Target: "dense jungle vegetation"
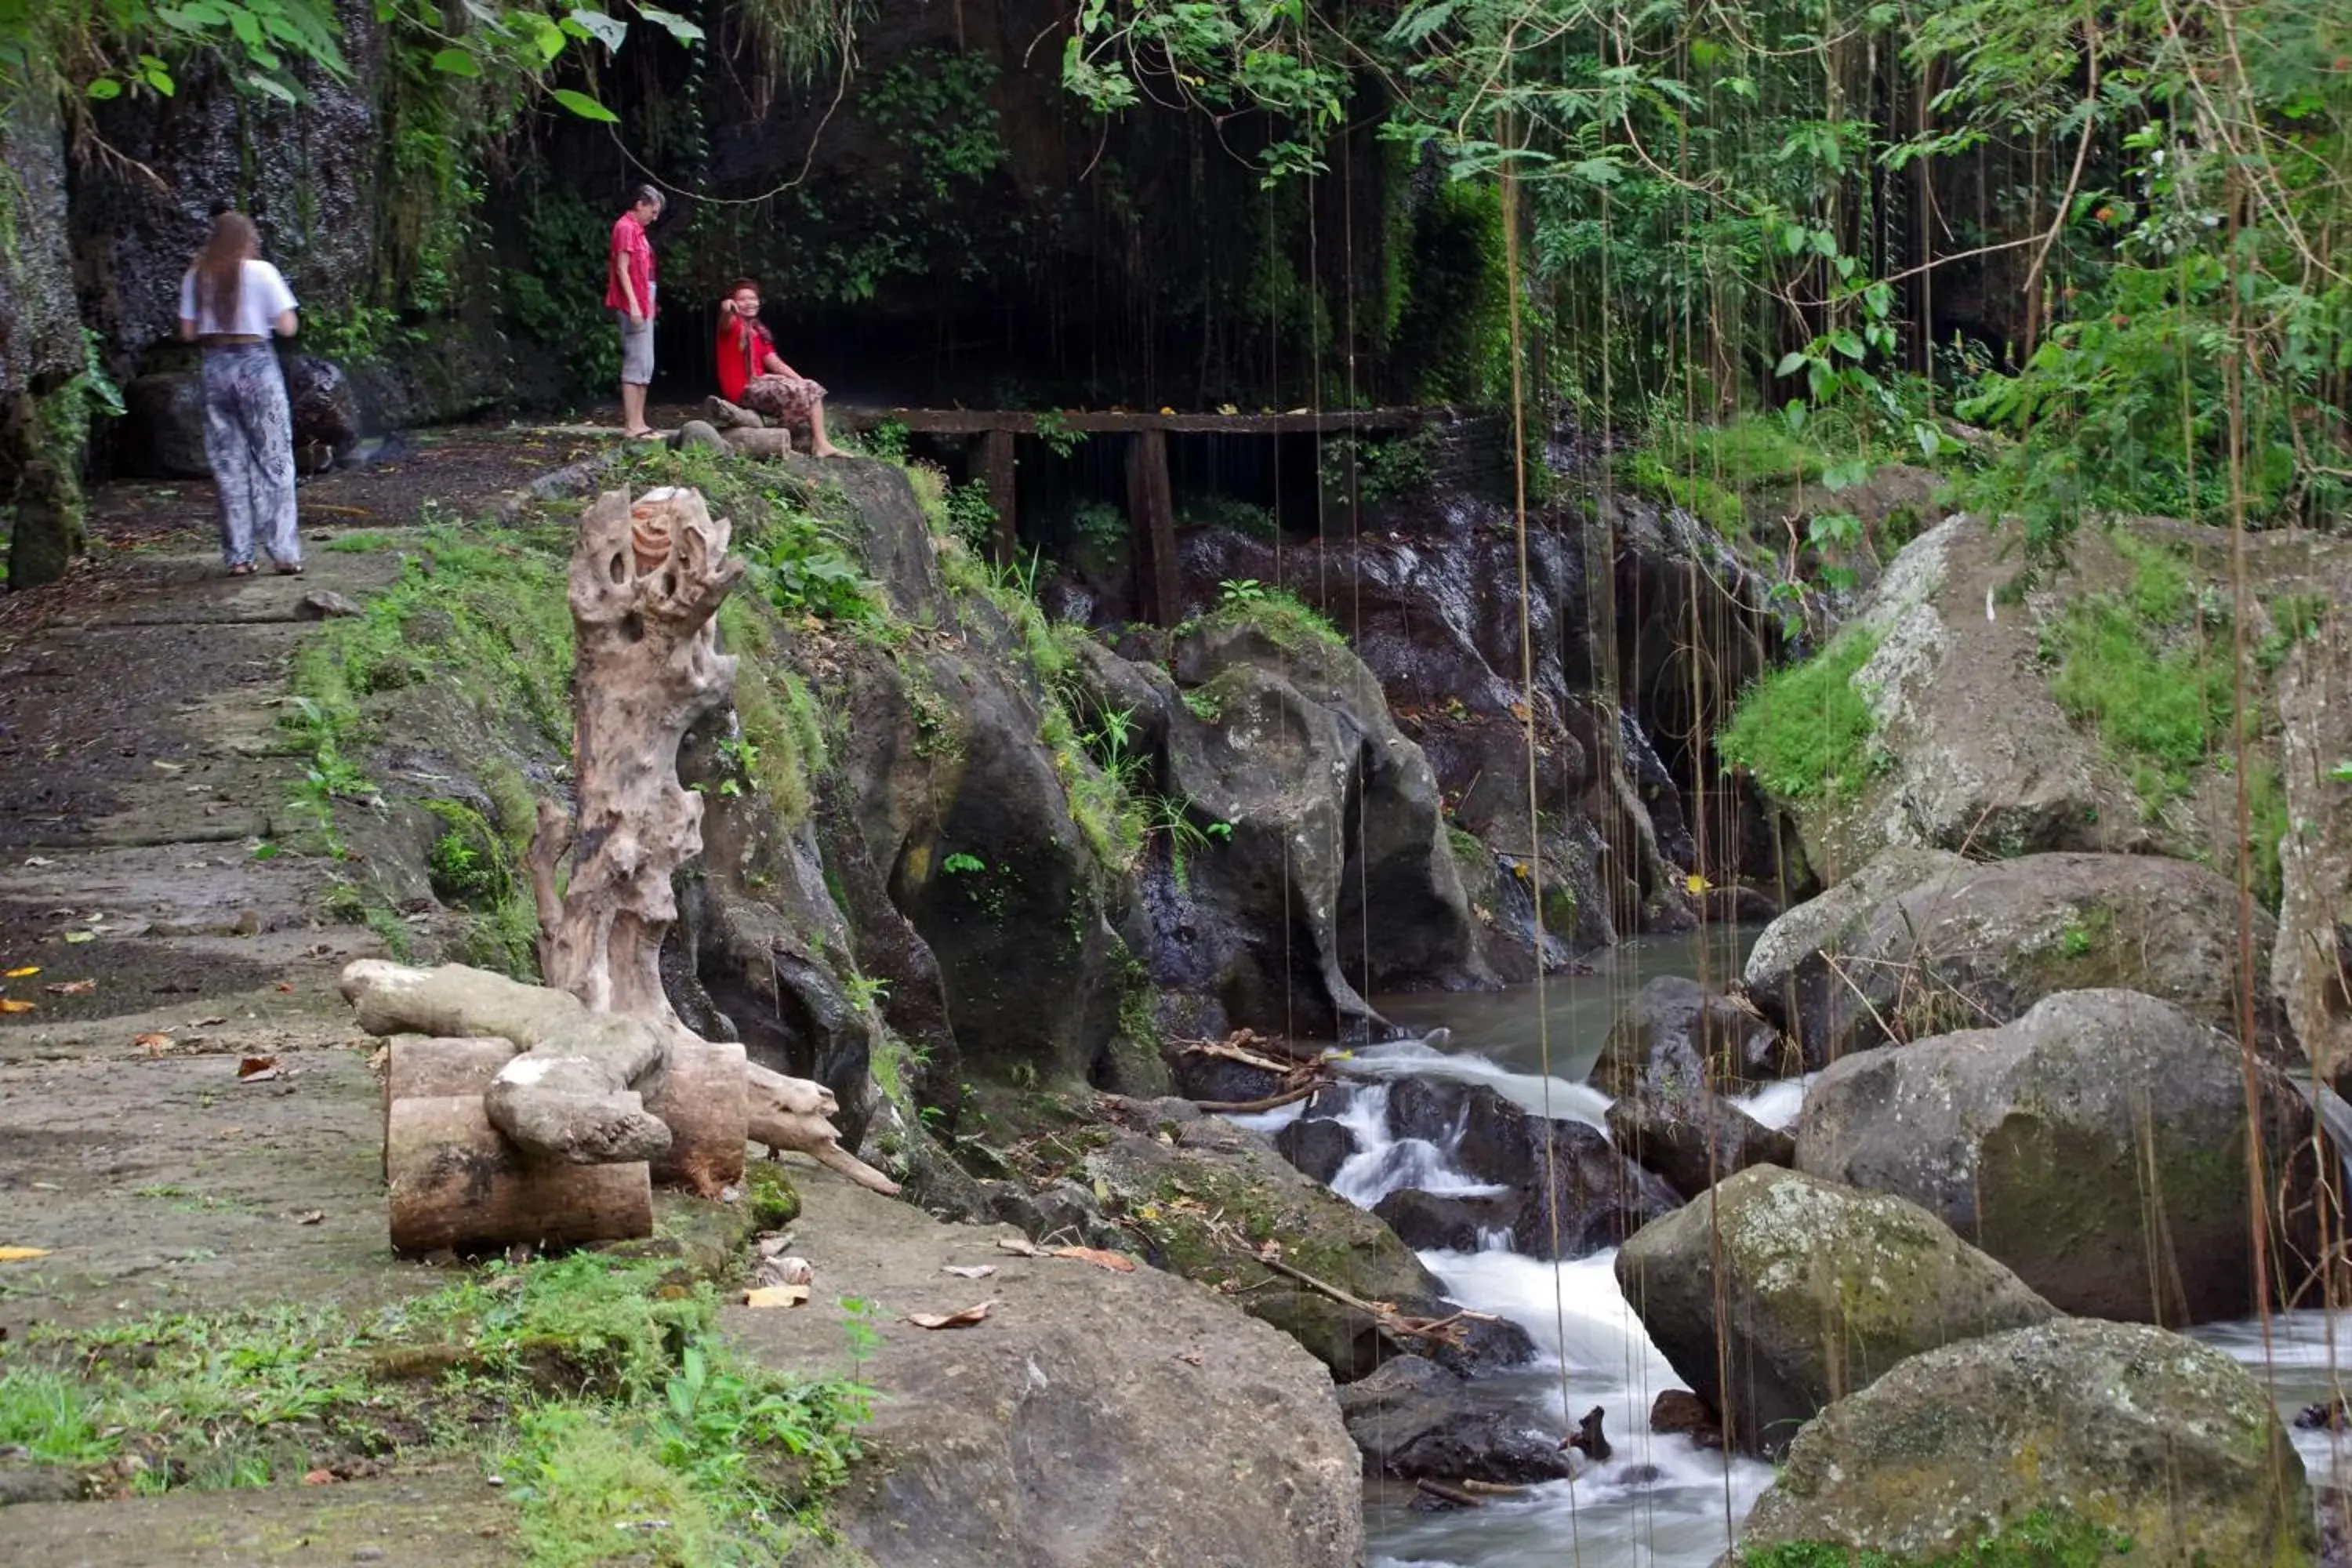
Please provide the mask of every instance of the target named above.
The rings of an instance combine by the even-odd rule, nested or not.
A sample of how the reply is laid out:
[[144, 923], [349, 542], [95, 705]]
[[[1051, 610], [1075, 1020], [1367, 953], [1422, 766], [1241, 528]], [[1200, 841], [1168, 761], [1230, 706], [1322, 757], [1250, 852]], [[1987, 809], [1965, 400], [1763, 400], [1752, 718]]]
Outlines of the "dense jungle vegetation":
[[[1834, 492], [1874, 458], [1968, 458], [1972, 500], [2053, 542], [2090, 512], [2148, 512], [2272, 524], [2338, 516], [2352, 478], [2352, 286], [2339, 251], [2352, 174], [2352, 18], [2326, 0], [2048, 5], [2023, 0], [1650, 5], [1570, 0], [1108, 1], [1021, 8], [1044, 29], [1015, 54], [998, 38], [893, 43], [894, 6], [866, 0], [680, 0], [679, 7], [330, 0], [0, 0], [0, 89], [58, 99], [79, 158], [106, 164], [110, 110], [223, 72], [260, 102], [301, 102], [358, 71], [352, 37], [364, 27], [384, 121], [376, 282], [331, 308], [320, 336], [346, 355], [382, 353], [485, 290], [509, 330], [562, 344], [581, 382], [604, 378], [602, 339], [567, 331], [572, 279], [613, 197], [568, 174], [652, 174], [693, 198], [667, 242], [674, 275], [699, 287], [757, 266], [788, 306], [815, 314], [1035, 313], [1078, 251], [1130, 254], [1160, 223], [1140, 208], [1174, 192], [1218, 229], [1118, 280], [1144, 325], [1120, 342], [1117, 309], [1045, 314], [1096, 337], [1086, 375], [1007, 374], [1003, 402], [1087, 390], [1103, 400], [1519, 400], [1531, 423], [1565, 415], [1640, 437], [1649, 459], [1625, 471], [1700, 509], [1756, 481], [1816, 478]], [[856, 185], [810, 176], [824, 134], [770, 166], [741, 154], [745, 140], [793, 141], [812, 113], [845, 143], [877, 141], [899, 155]], [[1058, 123], [1085, 162], [1063, 167], [1024, 147], [1041, 119]], [[1823, 544], [1856, 525], [1830, 512], [1811, 524]], [[1181, 342], [1197, 363], [1159, 363]]]

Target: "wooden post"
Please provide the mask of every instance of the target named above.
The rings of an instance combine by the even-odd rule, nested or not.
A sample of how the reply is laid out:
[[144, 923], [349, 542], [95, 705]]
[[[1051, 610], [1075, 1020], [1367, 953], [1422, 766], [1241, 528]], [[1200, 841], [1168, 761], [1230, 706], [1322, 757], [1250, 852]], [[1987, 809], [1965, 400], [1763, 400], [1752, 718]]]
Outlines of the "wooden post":
[[982, 435], [981, 446], [981, 465], [989, 501], [995, 513], [994, 554], [999, 564], [1011, 563], [1018, 551], [1015, 478], [1014, 437], [1010, 429], [993, 428]]
[[1130, 530], [1136, 545], [1140, 606], [1156, 626], [1165, 627], [1174, 625], [1180, 607], [1171, 486], [1169, 470], [1165, 430], [1153, 428], [1138, 432], [1129, 440], [1126, 462]]

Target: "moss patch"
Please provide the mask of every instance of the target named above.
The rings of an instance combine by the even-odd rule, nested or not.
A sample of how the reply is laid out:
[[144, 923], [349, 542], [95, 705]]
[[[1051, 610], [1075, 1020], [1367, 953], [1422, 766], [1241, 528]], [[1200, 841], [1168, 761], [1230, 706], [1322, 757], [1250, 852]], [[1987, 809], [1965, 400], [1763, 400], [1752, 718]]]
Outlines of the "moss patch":
[[1741, 698], [1730, 723], [1718, 737], [1718, 749], [1727, 763], [1748, 769], [1769, 793], [1789, 802], [1821, 802], [1848, 798], [1885, 764], [1884, 755], [1874, 744], [1877, 726], [1855, 677], [1877, 649], [1877, 634], [1859, 626], [1846, 629], [1811, 660], [1764, 676]]

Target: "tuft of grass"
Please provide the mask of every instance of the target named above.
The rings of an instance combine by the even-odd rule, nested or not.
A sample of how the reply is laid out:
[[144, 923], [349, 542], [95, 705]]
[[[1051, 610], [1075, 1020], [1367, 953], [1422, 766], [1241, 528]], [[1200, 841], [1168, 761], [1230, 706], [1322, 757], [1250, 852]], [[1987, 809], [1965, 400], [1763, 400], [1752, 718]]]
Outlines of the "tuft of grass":
[[717, 1333], [714, 1289], [663, 1260], [581, 1252], [561, 1259], [488, 1266], [430, 1295], [358, 1317], [333, 1309], [285, 1306], [215, 1317], [164, 1315], [80, 1332], [36, 1331], [28, 1343], [0, 1348], [0, 1444], [22, 1444], [38, 1461], [79, 1468], [137, 1458], [142, 1490], [268, 1485], [347, 1453], [383, 1453], [429, 1433], [428, 1449], [476, 1453], [508, 1475], [532, 1563], [774, 1562], [822, 1528], [821, 1501], [859, 1456], [854, 1432], [866, 1413], [867, 1391], [840, 1381], [796, 1379], [739, 1362]]
[[1877, 649], [1876, 633], [1851, 626], [1811, 659], [1763, 676], [1740, 700], [1730, 722], [1717, 737], [1718, 751], [1727, 763], [1747, 768], [1768, 792], [1785, 800], [1805, 802], [1831, 801], [1849, 796], [1885, 763], [1884, 755], [1874, 744], [1877, 726], [1854, 677]]
[[356, 530], [337, 535], [325, 542], [322, 548], [330, 552], [349, 553], [365, 553], [380, 552], [393, 548], [398, 541], [398, 536], [387, 530]]
[[1217, 628], [1244, 627], [1257, 631], [1278, 647], [1297, 654], [1347, 649], [1346, 640], [1331, 620], [1287, 590], [1252, 584], [1228, 584], [1219, 606], [1177, 632], [1180, 637], [1196, 626]]

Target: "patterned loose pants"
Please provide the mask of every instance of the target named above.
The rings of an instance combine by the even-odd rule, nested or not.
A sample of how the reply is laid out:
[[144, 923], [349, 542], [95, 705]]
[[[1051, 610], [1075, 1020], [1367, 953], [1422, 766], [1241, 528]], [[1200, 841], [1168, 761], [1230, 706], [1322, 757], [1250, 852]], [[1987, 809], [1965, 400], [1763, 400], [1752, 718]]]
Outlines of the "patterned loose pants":
[[203, 382], [205, 397], [205, 447], [218, 491], [224, 555], [229, 566], [248, 565], [254, 562], [256, 535], [279, 567], [290, 567], [300, 563], [291, 418], [283, 377], [274, 352], [267, 343], [210, 347], [204, 353]]

